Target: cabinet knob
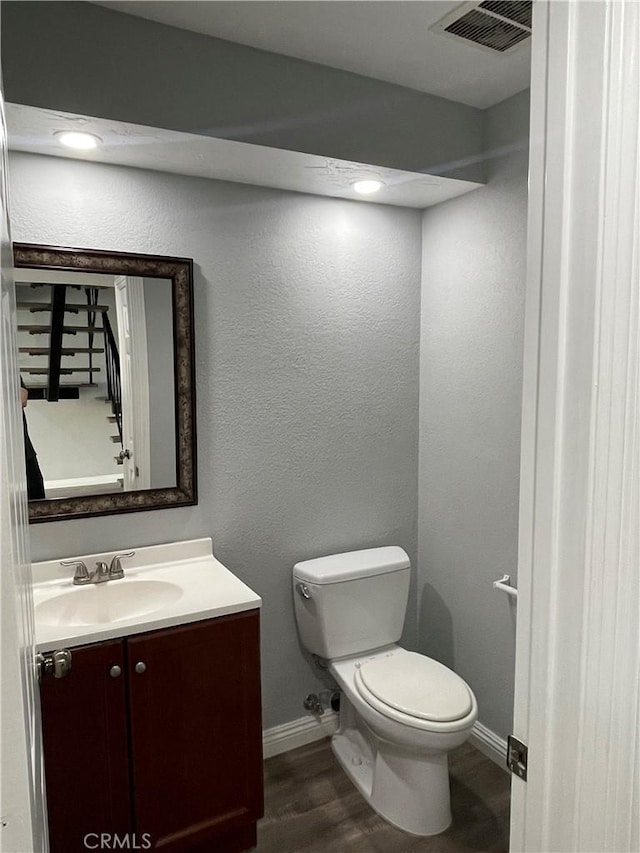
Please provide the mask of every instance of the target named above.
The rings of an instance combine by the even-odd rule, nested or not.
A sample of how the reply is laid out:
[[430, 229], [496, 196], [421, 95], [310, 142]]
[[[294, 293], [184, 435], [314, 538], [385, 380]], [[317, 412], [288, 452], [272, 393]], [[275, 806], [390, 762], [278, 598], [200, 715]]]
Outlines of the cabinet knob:
[[120, 676], [122, 672], [121, 666], [117, 665], [113, 665], [110, 669], [109, 673], [112, 678], [116, 678]]
[[145, 673], [146, 669], [146, 665], [144, 662], [140, 661], [136, 663], [135, 668], [135, 672], [139, 674]]

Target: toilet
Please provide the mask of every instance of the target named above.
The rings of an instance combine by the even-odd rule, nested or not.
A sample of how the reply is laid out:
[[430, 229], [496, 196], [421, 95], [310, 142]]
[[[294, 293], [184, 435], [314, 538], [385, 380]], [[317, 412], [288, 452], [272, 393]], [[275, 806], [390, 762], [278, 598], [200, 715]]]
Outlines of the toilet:
[[409, 592], [410, 560], [402, 547], [390, 546], [333, 555], [297, 563], [293, 571], [295, 614], [302, 643], [309, 652], [325, 661], [341, 690], [339, 728], [330, 741], [338, 762], [371, 806], [387, 821], [410, 834], [425, 836], [441, 833], [451, 824], [448, 760], [448, 751], [462, 744], [469, 736], [477, 716], [477, 702], [471, 689], [457, 674], [435, 660], [397, 646], [402, 632]]

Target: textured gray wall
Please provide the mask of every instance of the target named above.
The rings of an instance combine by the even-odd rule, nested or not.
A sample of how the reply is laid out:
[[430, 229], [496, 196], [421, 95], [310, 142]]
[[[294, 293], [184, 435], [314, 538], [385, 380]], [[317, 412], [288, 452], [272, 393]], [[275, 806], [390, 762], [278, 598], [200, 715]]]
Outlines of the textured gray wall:
[[488, 187], [425, 211], [423, 221], [423, 277], [421, 339], [419, 529], [419, 639], [421, 650], [451, 666], [470, 683], [479, 701], [479, 720], [503, 738], [511, 731], [515, 634], [515, 611], [510, 599], [492, 589], [492, 582], [504, 573], [515, 574], [517, 554], [522, 350], [525, 275], [528, 144], [528, 93], [523, 93], [487, 111], [487, 147], [490, 158]]
[[188, 132], [408, 170], [483, 181], [482, 146], [482, 111], [400, 86], [163, 25], [83, 2], [4, 2], [2, 12], [2, 57], [5, 99], [10, 102]]
[[[195, 507], [32, 526], [32, 558], [39, 559], [212, 535], [217, 556], [263, 597], [263, 658], [265, 723], [268, 727], [303, 716], [302, 698], [319, 684], [312, 665], [300, 651], [293, 615], [290, 578], [294, 561], [343, 550], [396, 543], [416, 559], [420, 268], [421, 214], [416, 211], [17, 153], [11, 159], [12, 230], [14, 240], [194, 257], [195, 276], [199, 505]], [[414, 626], [410, 620], [406, 632], [410, 645]]]

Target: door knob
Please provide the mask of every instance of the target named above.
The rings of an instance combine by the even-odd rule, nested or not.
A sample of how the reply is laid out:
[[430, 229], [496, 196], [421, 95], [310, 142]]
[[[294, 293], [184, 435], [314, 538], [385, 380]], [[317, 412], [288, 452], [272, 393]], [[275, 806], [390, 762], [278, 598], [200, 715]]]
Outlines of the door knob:
[[120, 676], [122, 671], [121, 667], [118, 665], [113, 665], [110, 669], [109, 673], [112, 678], [116, 678]]
[[135, 664], [135, 672], [139, 674], [143, 674], [146, 670], [146, 665], [144, 662], [140, 661]]

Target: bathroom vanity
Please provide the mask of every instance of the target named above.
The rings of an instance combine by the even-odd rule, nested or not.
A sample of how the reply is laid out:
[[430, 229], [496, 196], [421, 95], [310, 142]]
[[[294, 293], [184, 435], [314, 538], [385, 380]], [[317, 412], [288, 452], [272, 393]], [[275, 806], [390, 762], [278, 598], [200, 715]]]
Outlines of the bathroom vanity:
[[[259, 635], [259, 598], [212, 556], [210, 539], [139, 549], [129, 561], [123, 560], [125, 578], [101, 584], [73, 585], [69, 568], [54, 562], [34, 565], [37, 641], [41, 652], [64, 648], [71, 650], [71, 668], [63, 678], [44, 676], [41, 682], [42, 725], [51, 853], [79, 853], [96, 843], [101, 833], [129, 838], [128, 848], [203, 853], [216, 850], [232, 853], [256, 846], [256, 823], [263, 809]], [[177, 586], [152, 612], [131, 614], [132, 609], [152, 606], [137, 596], [161, 597], [153, 583]], [[93, 555], [80, 559], [88, 566], [109, 556]]]

